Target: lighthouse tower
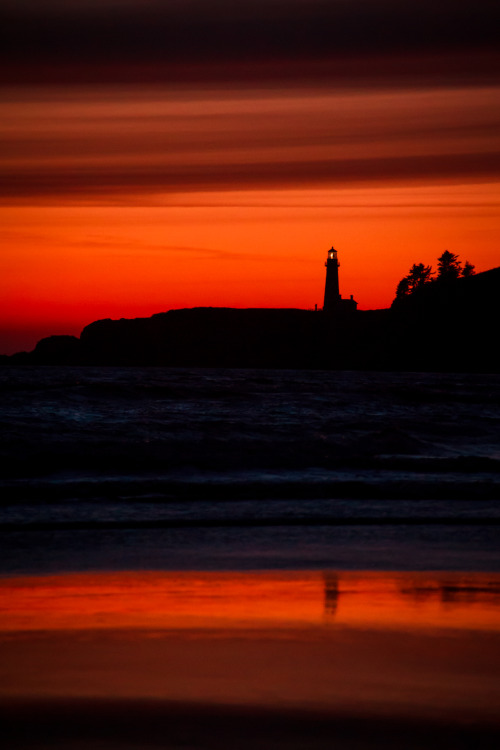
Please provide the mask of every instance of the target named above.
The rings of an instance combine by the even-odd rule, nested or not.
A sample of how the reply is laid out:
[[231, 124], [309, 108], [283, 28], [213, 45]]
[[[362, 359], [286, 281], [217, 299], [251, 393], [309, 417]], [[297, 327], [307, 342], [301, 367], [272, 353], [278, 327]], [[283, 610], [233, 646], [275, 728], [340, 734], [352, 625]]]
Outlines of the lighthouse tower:
[[328, 252], [326, 264], [326, 277], [323, 310], [327, 313], [350, 313], [355, 312], [357, 308], [357, 304], [351, 295], [350, 299], [342, 299], [339, 289], [339, 275], [338, 273], [339, 263], [336, 250], [332, 247]]
[[326, 276], [324, 300], [323, 310], [329, 312], [337, 308], [341, 299], [339, 288], [339, 277], [338, 273], [339, 263], [336, 250], [332, 247], [328, 252], [327, 259], [325, 263], [326, 271]]

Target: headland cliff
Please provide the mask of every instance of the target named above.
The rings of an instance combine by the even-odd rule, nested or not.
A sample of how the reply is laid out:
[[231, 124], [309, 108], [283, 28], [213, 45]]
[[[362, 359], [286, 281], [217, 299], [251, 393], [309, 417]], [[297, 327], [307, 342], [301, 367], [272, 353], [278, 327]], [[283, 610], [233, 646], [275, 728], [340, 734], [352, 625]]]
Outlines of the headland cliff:
[[32, 352], [23, 352], [0, 359], [3, 365], [80, 365], [269, 368], [422, 370], [499, 372], [498, 335], [500, 319], [500, 267], [455, 281], [449, 286], [432, 285], [421, 294], [413, 295], [388, 309], [363, 311], [279, 309], [200, 308], [172, 310], [145, 318], [96, 321], [84, 328], [80, 336], [52, 336], [42, 339]]

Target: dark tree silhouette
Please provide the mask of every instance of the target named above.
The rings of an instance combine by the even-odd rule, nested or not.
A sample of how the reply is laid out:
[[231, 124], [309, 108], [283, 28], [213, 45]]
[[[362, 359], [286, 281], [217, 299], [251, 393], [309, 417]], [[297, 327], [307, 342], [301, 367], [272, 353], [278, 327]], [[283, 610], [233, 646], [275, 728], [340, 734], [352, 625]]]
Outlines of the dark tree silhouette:
[[454, 281], [459, 278], [462, 272], [462, 267], [457, 255], [446, 250], [438, 259], [438, 271], [437, 280], [447, 282]]
[[462, 268], [459, 256], [446, 250], [442, 254], [438, 259], [438, 270], [437, 277], [433, 277], [432, 267], [424, 265], [423, 263], [413, 264], [406, 276], [401, 279], [397, 286], [395, 298], [393, 302], [397, 306], [404, 300], [410, 298], [416, 293], [419, 298], [423, 300], [423, 296], [419, 293], [423, 290], [431, 291], [435, 284], [438, 286], [445, 286], [456, 281], [457, 279], [469, 277], [475, 274], [475, 267], [467, 260]]
[[420, 263], [418, 264], [413, 264], [407, 276], [403, 277], [398, 284], [396, 292], [396, 299], [401, 299], [410, 295], [422, 288], [432, 280], [432, 267]]
[[469, 277], [475, 274], [475, 266], [468, 261], [466, 261], [463, 267], [461, 274], [462, 277]]
[[422, 263], [419, 264], [415, 264], [411, 267], [409, 275], [411, 289], [414, 291], [421, 288], [431, 280], [432, 276], [432, 266], [426, 266]]
[[399, 282], [397, 286], [396, 293], [396, 300], [399, 300], [410, 295], [410, 286], [409, 277], [405, 275]]

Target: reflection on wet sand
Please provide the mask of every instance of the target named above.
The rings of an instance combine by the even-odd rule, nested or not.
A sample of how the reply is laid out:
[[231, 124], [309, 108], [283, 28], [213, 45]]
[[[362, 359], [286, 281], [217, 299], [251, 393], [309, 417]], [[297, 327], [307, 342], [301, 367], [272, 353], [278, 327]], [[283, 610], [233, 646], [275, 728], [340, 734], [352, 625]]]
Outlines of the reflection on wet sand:
[[467, 574], [329, 573], [188, 573], [144, 572], [100, 573], [0, 579], [0, 724], [8, 746], [28, 750], [62, 747], [72, 750], [121, 750], [192, 747], [201, 750], [255, 750], [309, 750], [395, 748], [409, 750], [498, 746], [500, 734], [498, 707], [500, 700], [500, 576]]
[[463, 628], [500, 631], [500, 575], [477, 574], [357, 573], [336, 572], [232, 573], [115, 572], [0, 579], [0, 632], [133, 628], [167, 629], [200, 628], [287, 628], [305, 626], [330, 626], [399, 628]]
[[325, 573], [324, 578], [324, 609], [325, 619], [328, 620], [335, 617], [337, 611], [339, 596], [339, 582], [338, 575], [334, 573]]

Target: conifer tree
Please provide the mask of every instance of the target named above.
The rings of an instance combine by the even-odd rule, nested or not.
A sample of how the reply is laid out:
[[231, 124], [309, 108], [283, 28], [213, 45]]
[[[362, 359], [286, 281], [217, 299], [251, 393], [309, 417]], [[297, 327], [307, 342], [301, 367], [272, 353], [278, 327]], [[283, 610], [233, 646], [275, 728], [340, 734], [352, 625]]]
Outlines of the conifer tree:
[[461, 276], [465, 278], [470, 276], [475, 275], [475, 266], [468, 261], [466, 261], [462, 269]]
[[437, 280], [447, 282], [454, 281], [460, 277], [462, 269], [460, 261], [458, 259], [458, 255], [452, 253], [446, 250], [438, 259], [438, 271]]
[[475, 266], [467, 260], [462, 268], [459, 256], [446, 250], [442, 254], [438, 259], [438, 268], [437, 277], [433, 277], [432, 267], [424, 265], [423, 263], [414, 264], [410, 269], [408, 274], [401, 279], [397, 286], [396, 295], [394, 302], [398, 303], [403, 299], [410, 297], [415, 293], [436, 283], [445, 284], [451, 283], [455, 281], [459, 278], [465, 278], [475, 274]]
[[422, 288], [432, 280], [432, 267], [420, 263], [418, 264], [413, 264], [407, 276], [403, 277], [398, 284], [396, 292], [396, 299], [400, 299], [410, 295]]

